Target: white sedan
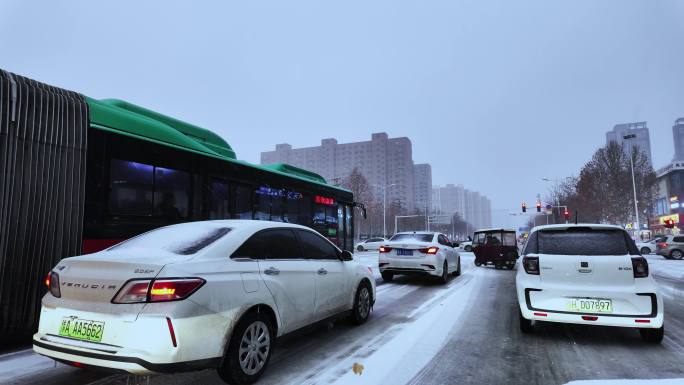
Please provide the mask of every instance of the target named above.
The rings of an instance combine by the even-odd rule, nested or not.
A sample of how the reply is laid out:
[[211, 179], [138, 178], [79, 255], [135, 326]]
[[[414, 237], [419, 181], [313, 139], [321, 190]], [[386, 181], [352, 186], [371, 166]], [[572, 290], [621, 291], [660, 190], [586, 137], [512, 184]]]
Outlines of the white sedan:
[[377, 237], [379, 238], [370, 238], [357, 244], [356, 246], [356, 250], [360, 251], [379, 250], [379, 247], [388, 241], [384, 238]]
[[644, 340], [655, 343], [661, 342], [664, 335], [663, 319], [664, 321], [663, 302], [654, 279], [649, 273], [648, 264], [624, 229], [616, 226], [592, 224], [536, 226], [530, 234], [523, 253], [522, 266], [517, 270], [516, 285], [520, 311], [520, 329], [526, 333], [533, 331], [534, 323], [539, 321], [638, 328]]
[[657, 243], [661, 242], [665, 242], [663, 241], [668, 237], [660, 237], [644, 242], [637, 242], [636, 245], [642, 255], [646, 255], [648, 254], [655, 253], [657, 250]]
[[379, 267], [383, 280], [391, 281], [395, 275], [427, 275], [439, 277], [442, 283], [446, 283], [450, 274], [457, 276], [461, 273], [460, 255], [455, 249], [444, 234], [429, 232], [403, 232], [395, 235], [379, 249]]
[[133, 238], [99, 253], [62, 259], [49, 274], [46, 281], [49, 291], [43, 299], [38, 332], [33, 337], [33, 351], [68, 364], [118, 369], [137, 374], [215, 368], [226, 382], [239, 384], [255, 382], [266, 368], [277, 337], [318, 321], [348, 313], [357, 325], [366, 322], [375, 299], [375, 284], [369, 269], [353, 261], [350, 253], [339, 249], [319, 234], [304, 226], [264, 221], [222, 220], [186, 223], [160, 228]]

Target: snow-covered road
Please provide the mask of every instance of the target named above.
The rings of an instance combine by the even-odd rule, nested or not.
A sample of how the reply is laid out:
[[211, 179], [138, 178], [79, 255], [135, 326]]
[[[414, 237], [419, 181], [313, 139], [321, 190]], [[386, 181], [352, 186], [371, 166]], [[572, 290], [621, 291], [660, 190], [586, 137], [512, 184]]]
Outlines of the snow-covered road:
[[[318, 325], [285, 337], [279, 342], [268, 368], [260, 384], [428, 384], [462, 383], [562, 384], [575, 380], [684, 378], [684, 316], [684, 261], [668, 261], [656, 256], [648, 256], [652, 272], [661, 285], [665, 299], [667, 327], [665, 342], [659, 346], [644, 345], [636, 332], [626, 329], [549, 325], [531, 336], [523, 336], [518, 332], [514, 280], [515, 272], [474, 267], [471, 253], [463, 253], [463, 274], [444, 286], [427, 279], [399, 277], [392, 283], [383, 283], [377, 270], [377, 253], [355, 253], [355, 259], [373, 269], [378, 283], [377, 301], [370, 321], [359, 328], [342, 321], [327, 325]], [[130, 384], [133, 377], [81, 370], [54, 363], [29, 351], [0, 356], [0, 384]], [[149, 377], [149, 384], [223, 384], [212, 370], [199, 372]], [[361, 374], [355, 374], [351, 367], [362, 368]], [[670, 380], [661, 384], [673, 384], [680, 380]], [[660, 385], [660, 381], [647, 382]]]

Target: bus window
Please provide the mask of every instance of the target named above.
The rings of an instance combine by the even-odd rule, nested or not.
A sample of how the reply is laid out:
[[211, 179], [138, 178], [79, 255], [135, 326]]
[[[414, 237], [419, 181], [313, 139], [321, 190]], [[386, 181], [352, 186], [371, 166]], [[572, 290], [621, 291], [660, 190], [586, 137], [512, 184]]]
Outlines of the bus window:
[[150, 165], [128, 161], [112, 159], [110, 173], [110, 195], [109, 210], [111, 214], [122, 214], [143, 215], [148, 216], [152, 214], [153, 202], [153, 173], [154, 167]]
[[164, 218], [165, 220], [172, 221], [187, 217], [189, 200], [188, 191], [190, 191], [190, 174], [186, 172], [167, 168], [155, 167], [155, 190], [154, 194], [155, 214]]
[[285, 197], [281, 196], [271, 196], [271, 213], [270, 220], [280, 222], [284, 221], [283, 216], [285, 209]]
[[346, 246], [344, 245], [345, 235], [344, 222], [345, 224], [344, 215], [344, 209], [343, 205], [339, 204], [337, 208], [337, 240], [336, 245], [342, 249]]
[[271, 198], [269, 195], [261, 194], [257, 194], [258, 190], [254, 194], [254, 219], [259, 220], [270, 220], [270, 208]]
[[251, 202], [252, 190], [249, 186], [240, 184], [233, 184], [233, 194], [232, 194], [234, 206], [232, 212], [232, 217], [235, 219], [252, 219], [252, 206]]
[[216, 178], [212, 178], [209, 187], [209, 219], [226, 219], [230, 217], [229, 210], [229, 187], [227, 182]]
[[299, 200], [298, 209], [296, 213], [297, 217], [296, 223], [302, 225], [307, 226], [311, 226], [312, 222], [312, 208], [311, 197], [303, 194]]

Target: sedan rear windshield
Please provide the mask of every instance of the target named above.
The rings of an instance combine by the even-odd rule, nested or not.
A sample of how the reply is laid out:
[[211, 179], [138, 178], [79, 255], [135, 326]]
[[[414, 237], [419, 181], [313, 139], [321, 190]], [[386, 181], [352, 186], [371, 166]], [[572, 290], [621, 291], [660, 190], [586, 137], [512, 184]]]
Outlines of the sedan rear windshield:
[[231, 230], [230, 228], [204, 227], [181, 225], [161, 228], [147, 232], [111, 247], [107, 250], [122, 250], [140, 248], [157, 249], [166, 251], [180, 255], [189, 255], [194, 254], [221, 238]]
[[623, 230], [601, 229], [594, 230], [587, 228], [572, 228], [569, 230], [544, 230], [535, 232], [528, 241], [525, 248], [524, 254], [535, 253], [557, 255], [616, 255], [639, 254], [634, 243]]
[[434, 234], [395, 234], [389, 241], [399, 241], [408, 242], [412, 241], [419, 242], [432, 242], [433, 238], [434, 238]]

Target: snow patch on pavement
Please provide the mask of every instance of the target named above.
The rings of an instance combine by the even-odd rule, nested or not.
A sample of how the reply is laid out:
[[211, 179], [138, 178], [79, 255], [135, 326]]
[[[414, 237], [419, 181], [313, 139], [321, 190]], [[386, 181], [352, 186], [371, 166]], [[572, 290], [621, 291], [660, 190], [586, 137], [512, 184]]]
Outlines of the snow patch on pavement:
[[[436, 355], [447, 341], [452, 330], [458, 323], [469, 305], [470, 300], [477, 291], [482, 280], [483, 270], [477, 269], [469, 269], [460, 277], [452, 281], [446, 293], [435, 293], [438, 299], [425, 304], [415, 311], [416, 318], [408, 323], [393, 326], [386, 332], [392, 337], [378, 345], [381, 335], [370, 341], [355, 354], [345, 358], [320, 373], [315, 380], [307, 383], [366, 384], [378, 384], [382, 383], [399, 384], [407, 383], [416, 374]], [[352, 372], [352, 367], [358, 368], [358, 363], [364, 367], [360, 375]]]
[[684, 385], [684, 379], [668, 379], [646, 380], [636, 380], [616, 379], [614, 380], [590, 380], [572, 381], [565, 384], [568, 385], [620, 385], [624, 384], [631, 385]]
[[648, 261], [650, 270], [654, 275], [658, 275], [680, 280], [684, 279], [684, 260], [668, 260], [661, 256], [652, 254], [645, 257]]
[[12, 380], [17, 380], [29, 375], [55, 367], [56, 362], [46, 357], [35, 354], [31, 348], [23, 351], [12, 353], [6, 355], [0, 356], [0, 384], [8, 383]]

